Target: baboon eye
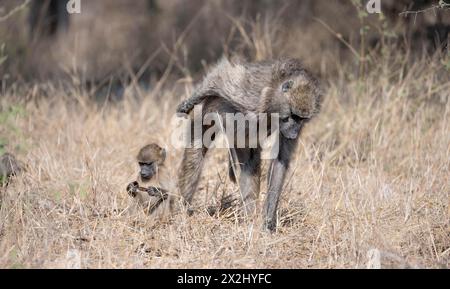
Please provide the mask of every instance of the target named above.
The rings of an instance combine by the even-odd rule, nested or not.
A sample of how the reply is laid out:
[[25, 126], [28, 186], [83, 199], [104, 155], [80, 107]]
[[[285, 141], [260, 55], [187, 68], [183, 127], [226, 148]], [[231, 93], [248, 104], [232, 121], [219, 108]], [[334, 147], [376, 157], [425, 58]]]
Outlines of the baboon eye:
[[280, 120], [284, 123], [287, 123], [289, 121], [289, 117], [285, 117]]
[[292, 114], [291, 116], [294, 121], [297, 122], [308, 120], [308, 118], [299, 116], [295, 114]]
[[282, 91], [284, 92], [286, 92], [292, 87], [293, 83], [293, 82], [294, 81], [290, 80], [286, 82], [282, 85]]
[[139, 162], [139, 165], [142, 166], [150, 166], [154, 163], [152, 162], [147, 162], [149, 163], [143, 162]]

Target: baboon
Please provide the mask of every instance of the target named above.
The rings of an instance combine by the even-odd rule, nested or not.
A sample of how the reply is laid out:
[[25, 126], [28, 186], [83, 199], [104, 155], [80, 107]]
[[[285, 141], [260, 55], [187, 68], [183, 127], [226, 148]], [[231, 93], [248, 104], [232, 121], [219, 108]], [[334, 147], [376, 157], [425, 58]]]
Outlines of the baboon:
[[[174, 194], [175, 190], [169, 171], [165, 165], [166, 151], [156, 144], [150, 144], [143, 147], [138, 154], [137, 159], [140, 169], [138, 180], [131, 183], [127, 186], [127, 191], [130, 196], [136, 199], [139, 205], [144, 208], [144, 211], [149, 214], [153, 213], [165, 202], [169, 204], [165, 207], [170, 211], [173, 211], [173, 206], [178, 197]], [[206, 212], [212, 216], [218, 213], [224, 212], [232, 208], [235, 200], [231, 195], [224, 194], [218, 204], [207, 207]], [[140, 182], [145, 185], [140, 187]]]
[[[279, 153], [271, 162], [268, 175], [268, 191], [263, 210], [265, 228], [273, 232], [276, 228], [276, 212], [287, 169], [297, 144], [298, 137], [304, 125], [319, 112], [322, 96], [317, 79], [304, 69], [298, 59], [290, 58], [283, 58], [273, 61], [266, 61], [254, 63], [248, 63], [239, 59], [231, 60], [223, 58], [205, 77], [201, 83], [197, 86], [192, 96], [180, 104], [177, 109], [177, 114], [189, 114], [196, 104], [203, 103], [202, 117], [209, 112], [217, 113], [223, 120], [225, 113], [278, 113], [279, 128], [277, 132], [272, 132], [269, 124], [267, 130], [269, 134], [278, 133], [279, 139]], [[240, 175], [239, 184], [244, 210], [253, 215], [260, 188], [261, 160], [261, 145], [258, 140], [258, 148], [232, 148], [237, 159], [229, 158], [232, 164], [240, 163]], [[185, 148], [184, 154], [180, 168], [178, 181], [180, 192], [189, 207], [199, 181], [203, 165], [203, 161], [208, 149], [204, 145], [200, 148], [192, 147]], [[200, 141], [193, 136], [190, 141], [192, 145]], [[203, 125], [203, 134], [208, 127]], [[263, 125], [259, 119], [257, 125]], [[235, 177], [231, 172], [230, 177]]]
[[23, 170], [22, 166], [16, 159], [13, 154], [8, 153], [6, 153], [0, 157], [0, 185], [4, 184], [8, 184], [10, 178], [18, 173]]
[[[151, 214], [159, 208], [161, 204], [167, 201], [169, 205], [169, 209], [171, 209], [174, 198], [170, 195], [175, 191], [171, 177], [165, 165], [166, 155], [166, 150], [158, 145], [153, 143], [141, 148], [136, 158], [139, 165], [140, 169], [137, 181], [130, 183], [127, 187], [127, 192], [138, 201], [139, 205], [141, 205], [147, 213]], [[145, 185], [147, 187], [140, 187], [139, 182]]]

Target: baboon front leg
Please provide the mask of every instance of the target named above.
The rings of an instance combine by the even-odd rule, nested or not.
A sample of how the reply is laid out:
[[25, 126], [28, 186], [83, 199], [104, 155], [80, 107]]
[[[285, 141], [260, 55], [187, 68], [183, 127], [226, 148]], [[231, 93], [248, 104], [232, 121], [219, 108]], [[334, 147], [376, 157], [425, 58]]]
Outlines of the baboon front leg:
[[236, 149], [236, 153], [241, 169], [240, 175], [239, 184], [242, 200], [243, 209], [247, 217], [248, 216], [252, 216], [255, 212], [257, 201], [259, 195], [260, 187], [261, 159], [260, 150], [259, 148], [257, 149]]
[[280, 139], [279, 153], [277, 158], [273, 160], [269, 168], [268, 179], [268, 190], [263, 210], [264, 222], [264, 228], [273, 231], [276, 229], [277, 213], [277, 209], [286, 174], [287, 168], [288, 170], [290, 160], [297, 144], [297, 140], [286, 139], [280, 136]]

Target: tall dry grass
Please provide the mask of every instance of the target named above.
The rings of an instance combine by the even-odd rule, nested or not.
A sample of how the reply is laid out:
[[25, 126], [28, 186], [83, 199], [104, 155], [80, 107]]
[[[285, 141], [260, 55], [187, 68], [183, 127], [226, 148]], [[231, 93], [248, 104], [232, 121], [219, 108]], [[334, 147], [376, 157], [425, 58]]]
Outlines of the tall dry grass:
[[[53, 97], [33, 97], [33, 88], [25, 90], [31, 100], [21, 101], [13, 88], [4, 92], [0, 101], [3, 118], [1, 129], [2, 136], [27, 164], [27, 171], [7, 187], [1, 189], [0, 230], [0, 267], [63, 267], [74, 263], [76, 267], [258, 267], [366, 267], [369, 261], [367, 254], [375, 249], [380, 253], [382, 267], [435, 267], [448, 266], [450, 261], [449, 210], [450, 130], [449, 77], [439, 60], [425, 58], [407, 65], [400, 53], [394, 52], [379, 61], [365, 78], [356, 78], [353, 73], [343, 70], [340, 76], [329, 81], [326, 100], [321, 115], [306, 128], [283, 193], [277, 234], [272, 235], [261, 232], [255, 222], [241, 224], [232, 218], [211, 217], [201, 212], [192, 217], [177, 213], [167, 220], [157, 220], [138, 211], [123, 212], [132, 203], [124, 189], [127, 183], [134, 178], [137, 169], [133, 157], [141, 145], [151, 140], [166, 143], [169, 136], [164, 121], [172, 117], [174, 101], [179, 97], [167, 89], [159, 101], [149, 92], [143, 98], [127, 97], [113, 105], [96, 104], [80, 92], [47, 87], [46, 92]], [[237, 193], [237, 188], [226, 181], [226, 153], [218, 152], [211, 157], [197, 197], [197, 203], [201, 208], [214, 201], [223, 191]], [[174, 173], [179, 151], [170, 151]]]
[[[134, 156], [142, 145], [150, 141], [167, 144], [171, 133], [166, 124], [173, 116], [174, 106], [181, 97], [187, 97], [192, 89], [190, 74], [176, 82], [170, 71], [148, 92], [133, 82], [126, 87], [123, 99], [111, 103], [95, 101], [79, 84], [78, 75], [73, 75], [73, 84], [46, 83], [1, 85], [0, 105], [0, 148], [13, 152], [27, 164], [26, 171], [12, 180], [10, 186], [0, 188], [0, 267], [13, 268], [55, 267], [86, 268], [183, 268], [190, 267], [225, 268], [284, 268], [313, 267], [317, 268], [414, 267], [448, 267], [450, 263], [450, 87], [449, 56], [414, 56], [387, 42], [378, 52], [370, 52], [368, 60], [362, 66], [360, 57], [347, 61], [335, 54], [334, 46], [320, 45], [319, 23], [312, 32], [300, 26], [286, 33], [261, 19], [247, 26], [237, 18], [233, 23], [242, 50], [255, 60], [285, 54], [304, 57], [315, 70], [325, 76], [326, 97], [321, 114], [304, 131], [285, 185], [279, 212], [278, 230], [276, 234], [262, 233], [258, 219], [240, 222], [234, 217], [210, 216], [202, 209], [217, 201], [224, 192], [238, 195], [238, 188], [227, 180], [227, 151], [214, 151], [210, 157], [196, 197], [198, 212], [192, 218], [178, 212], [165, 219], [150, 217], [133, 208], [133, 202], [125, 191], [126, 184], [133, 180], [137, 172]], [[181, 152], [171, 148], [169, 164], [175, 176]], [[176, 57], [180, 51], [172, 51], [172, 66], [184, 66]], [[263, 185], [261, 201], [266, 190]]]

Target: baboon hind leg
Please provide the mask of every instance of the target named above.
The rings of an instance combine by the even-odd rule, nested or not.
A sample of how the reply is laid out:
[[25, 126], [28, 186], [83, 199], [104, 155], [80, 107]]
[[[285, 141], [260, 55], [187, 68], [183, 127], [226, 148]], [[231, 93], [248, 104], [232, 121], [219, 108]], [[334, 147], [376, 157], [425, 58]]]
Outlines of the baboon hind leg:
[[250, 216], [254, 214], [257, 206], [257, 202], [259, 194], [260, 188], [261, 159], [259, 147], [258, 149], [236, 149], [236, 153], [241, 169], [239, 181], [239, 185], [242, 199], [243, 207], [244, 212], [246, 216]]
[[181, 164], [178, 183], [181, 195], [186, 205], [190, 206], [191, 203], [199, 182], [204, 161], [204, 159], [207, 149], [205, 148], [185, 148], [183, 158]]

